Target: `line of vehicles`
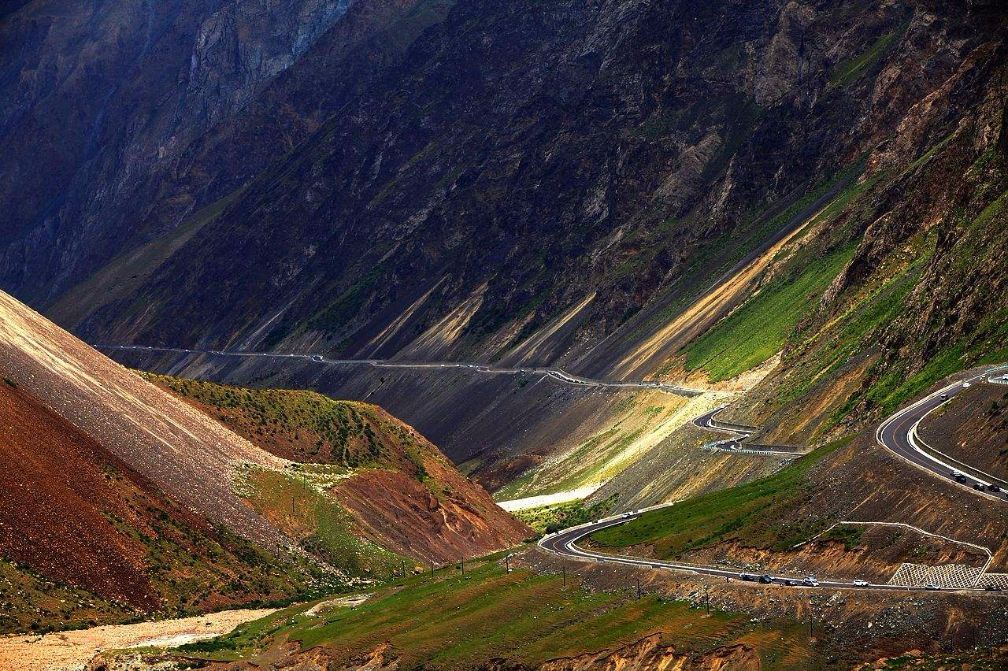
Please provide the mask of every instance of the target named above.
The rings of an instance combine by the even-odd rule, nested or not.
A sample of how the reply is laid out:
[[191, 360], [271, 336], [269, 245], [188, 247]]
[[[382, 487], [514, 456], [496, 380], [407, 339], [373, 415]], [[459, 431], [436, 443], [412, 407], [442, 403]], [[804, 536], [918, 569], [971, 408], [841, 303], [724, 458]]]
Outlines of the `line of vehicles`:
[[[1002, 487], [995, 483], [991, 483], [986, 486], [975, 481], [972, 486], [976, 491], [985, 491], [997, 494], [1003, 491]], [[954, 470], [950, 472], [950, 477], [961, 484], [969, 484], [973, 479], [959, 471]]]

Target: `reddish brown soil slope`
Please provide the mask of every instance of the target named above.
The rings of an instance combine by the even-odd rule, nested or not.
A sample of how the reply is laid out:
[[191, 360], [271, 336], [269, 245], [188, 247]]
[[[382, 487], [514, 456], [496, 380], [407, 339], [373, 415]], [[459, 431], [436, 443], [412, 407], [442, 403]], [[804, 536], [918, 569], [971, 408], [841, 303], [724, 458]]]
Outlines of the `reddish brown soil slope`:
[[147, 374], [148, 379], [179, 396], [251, 442], [276, 455], [309, 463], [329, 463], [351, 468], [355, 473], [332, 489], [336, 498], [355, 519], [360, 533], [386, 549], [429, 562], [444, 563], [509, 547], [529, 536], [531, 530], [499, 507], [482, 487], [462, 475], [438, 448], [412, 428], [377, 406], [359, 402], [334, 400], [314, 392], [298, 390], [252, 389]]
[[161, 492], [188, 509], [247, 538], [272, 547], [284, 540], [280, 534], [239, 499], [231, 489], [231, 475], [236, 462], [250, 462], [273, 468], [283, 467], [285, 462], [246, 441], [198, 411], [111, 360], [4, 293], [0, 291], [0, 372], [48, 407], [156, 485]]
[[484, 489], [461, 474], [434, 445], [409, 429], [418, 442], [423, 472], [411, 463], [396, 471], [381, 469], [365, 471], [338, 484], [334, 492], [343, 505], [351, 512], [368, 536], [388, 549], [437, 563], [444, 563], [512, 546], [532, 534], [527, 527], [498, 506]]
[[42, 574], [142, 608], [153, 608], [159, 600], [144, 573], [145, 549], [141, 543], [124, 535], [109, 521], [109, 517], [125, 520], [132, 526], [147, 528], [132, 504], [145, 496], [131, 481], [121, 475], [122, 465], [97, 443], [24, 393], [5, 383], [0, 385], [0, 461], [4, 466], [0, 471], [0, 553]]
[[954, 397], [948, 405], [928, 417], [920, 426], [920, 434], [928, 444], [962, 462], [1004, 480], [1008, 480], [1008, 385], [992, 384], [978, 384]]

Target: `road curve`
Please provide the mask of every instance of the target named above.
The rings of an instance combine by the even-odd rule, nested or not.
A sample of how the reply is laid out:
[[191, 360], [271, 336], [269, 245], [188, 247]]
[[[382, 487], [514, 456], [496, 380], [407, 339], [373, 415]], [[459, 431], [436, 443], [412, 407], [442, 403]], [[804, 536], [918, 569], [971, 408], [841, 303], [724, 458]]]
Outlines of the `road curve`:
[[[1008, 495], [988, 478], [967, 473], [948, 464], [949, 458], [925, 446], [917, 434], [918, 426], [926, 416], [971, 385], [985, 381], [1002, 384], [1008, 383], [1008, 375], [1004, 374], [1005, 366], [998, 366], [945, 386], [892, 415], [879, 426], [876, 435], [878, 442], [912, 464], [937, 476], [948, 480], [980, 496], [1004, 502]], [[577, 546], [578, 541], [604, 529], [628, 522], [640, 516], [641, 510], [569, 528], [542, 538], [538, 543], [544, 550], [566, 558], [666, 570], [738, 580], [760, 581], [760, 577], [772, 584], [793, 587], [816, 588], [802, 583], [802, 578], [775, 574], [756, 575], [731, 569], [602, 553]], [[872, 590], [967, 592], [984, 592], [983, 588], [921, 587], [903, 587], [885, 584], [875, 584], [837, 579], [818, 580], [818, 587]], [[751, 427], [719, 422], [715, 418], [724, 405], [692, 420], [699, 428], [729, 435], [722, 443], [735, 443], [754, 432]]]
[[543, 537], [539, 542], [539, 546], [549, 552], [565, 558], [664, 570], [736, 580], [754, 582], [761, 582], [769, 579], [769, 584], [784, 587], [813, 589], [818, 588], [837, 588], [867, 590], [889, 590], [921, 592], [984, 592], [983, 588], [909, 587], [840, 579], [828, 579], [818, 580], [815, 586], [803, 584], [804, 577], [771, 573], [756, 574], [733, 569], [602, 553], [577, 546], [578, 541], [599, 531], [631, 521], [639, 517], [641, 513], [636, 512], [608, 518], [570, 528]]
[[653, 390], [685, 397], [697, 397], [704, 391], [681, 386], [649, 381], [629, 382], [616, 382], [587, 378], [571, 374], [561, 369], [542, 367], [498, 367], [482, 364], [450, 361], [440, 362], [413, 362], [382, 359], [331, 359], [318, 354], [210, 350], [134, 345], [115, 345], [101, 344], [93, 346], [100, 351], [127, 351], [157, 353], [192, 354], [233, 357], [257, 358], [292, 359], [327, 365], [368, 365], [379, 368], [432, 369], [468, 369], [480, 374], [499, 375], [529, 374], [545, 376], [563, 384], [592, 388], [634, 389]]
[[1003, 372], [1005, 366], [998, 366], [945, 386], [898, 411], [884, 421], [877, 429], [876, 436], [878, 443], [911, 464], [938, 477], [949, 481], [979, 496], [1003, 502], [1008, 501], [1008, 494], [1004, 491], [1008, 484], [996, 478], [955, 460], [927, 445], [918, 435], [918, 427], [927, 415], [939, 408], [971, 385], [985, 382], [996, 373]]
[[721, 405], [706, 413], [697, 417], [692, 421], [695, 426], [704, 430], [726, 435], [728, 438], [711, 442], [704, 445], [704, 449], [722, 452], [794, 457], [799, 456], [803, 453], [797, 450], [777, 449], [771, 447], [743, 446], [741, 441], [755, 434], [758, 429], [754, 427], [716, 420], [716, 415], [725, 409], [727, 405]]

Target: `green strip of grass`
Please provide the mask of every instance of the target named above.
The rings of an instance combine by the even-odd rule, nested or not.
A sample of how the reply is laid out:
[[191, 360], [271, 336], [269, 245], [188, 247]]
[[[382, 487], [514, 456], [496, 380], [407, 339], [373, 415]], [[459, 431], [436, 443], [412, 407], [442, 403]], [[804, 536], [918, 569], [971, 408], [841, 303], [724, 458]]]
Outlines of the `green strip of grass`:
[[797, 325], [815, 306], [822, 293], [854, 254], [854, 246], [846, 246], [823, 258], [816, 259], [790, 277], [775, 281], [685, 348], [686, 358], [685, 368], [689, 371], [703, 369], [713, 382], [731, 378], [761, 364], [778, 352]]
[[556, 575], [539, 575], [520, 570], [508, 573], [493, 559], [468, 564], [465, 578], [457, 570], [412, 577], [382, 591], [355, 609], [338, 608], [314, 617], [303, 614], [310, 604], [245, 625], [216, 641], [193, 644], [181, 649], [188, 655], [218, 659], [245, 657], [274, 643], [297, 641], [303, 650], [320, 645], [344, 661], [367, 654], [380, 644], [389, 643], [402, 669], [478, 669], [497, 659], [533, 668], [551, 659], [602, 650], [634, 641], [656, 632], [685, 655], [702, 653], [741, 641], [773, 641], [773, 645], [786, 649], [795, 669], [806, 669], [810, 657], [804, 633], [799, 630], [752, 623], [746, 616], [716, 611], [709, 616], [682, 602], [669, 602], [649, 595], [637, 600], [630, 591], [589, 592]]
[[714, 492], [665, 508], [645, 513], [633, 521], [598, 532], [591, 537], [591, 543], [608, 548], [624, 548], [644, 544], [652, 546], [657, 557], [664, 558], [676, 556], [686, 551], [725, 540], [737, 539], [755, 547], [787, 548], [818, 533], [827, 524], [827, 520], [812, 520], [802, 525], [782, 525], [771, 522], [786, 518], [784, 511], [800, 504], [810, 486], [806, 477], [810, 469], [846, 441], [838, 441], [822, 447], [796, 460], [774, 475], [756, 481]]

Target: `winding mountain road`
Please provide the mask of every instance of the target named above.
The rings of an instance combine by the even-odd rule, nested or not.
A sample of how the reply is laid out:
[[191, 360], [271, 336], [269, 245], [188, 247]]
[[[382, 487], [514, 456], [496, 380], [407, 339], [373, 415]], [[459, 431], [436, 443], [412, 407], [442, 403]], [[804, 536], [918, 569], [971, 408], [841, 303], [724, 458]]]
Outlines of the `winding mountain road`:
[[[949, 465], [950, 458], [925, 445], [916, 432], [925, 417], [971, 385], [987, 381], [1000, 384], [1006, 384], [1005, 366], [997, 366], [941, 388], [892, 415], [879, 426], [875, 437], [881, 445], [915, 466], [956, 484], [979, 496], [1003, 502], [1008, 498], [1000, 486], [989, 478], [965, 473], [966, 465], [961, 470]], [[867, 590], [933, 591], [948, 592], [964, 591], [983, 592], [983, 588], [941, 587], [937, 586], [913, 587], [869, 583], [862, 580], [825, 579], [811, 584], [798, 577], [770, 573], [757, 575], [732, 569], [603, 553], [577, 546], [579, 541], [601, 530], [632, 521], [645, 512], [673, 505], [672, 503], [620, 515], [569, 528], [542, 538], [538, 543], [544, 550], [566, 558], [675, 571], [686, 573], [812, 589], [819, 587]], [[716, 421], [716, 415], [723, 410], [723, 405], [694, 419], [695, 426], [731, 436], [720, 443], [735, 443], [755, 432], [752, 427]]]
[[153, 353], [192, 354], [228, 357], [263, 358], [298, 360], [326, 365], [367, 365], [378, 368], [401, 369], [466, 369], [480, 374], [497, 375], [512, 375], [521, 374], [542, 375], [563, 384], [592, 388], [653, 390], [685, 397], [697, 397], [704, 391], [681, 386], [648, 381], [630, 382], [615, 382], [588, 378], [568, 373], [562, 369], [542, 367], [496, 367], [483, 364], [460, 362], [414, 362], [383, 359], [331, 359], [318, 354], [209, 350], [137, 345], [93, 345], [99, 351], [127, 351]]
[[876, 436], [878, 443], [906, 461], [919, 468], [951, 482], [979, 496], [1004, 502], [1008, 499], [1005, 489], [1008, 483], [960, 462], [926, 444], [918, 433], [918, 427], [925, 418], [971, 385], [986, 382], [1002, 383], [1004, 366], [997, 366], [972, 375], [963, 380], [948, 384], [895, 413], [884, 421], [877, 429]]
[[699, 428], [717, 433], [728, 435], [728, 438], [708, 443], [702, 447], [706, 449], [724, 452], [777, 456], [786, 456], [793, 457], [800, 456], [803, 452], [796, 450], [781, 449], [765, 446], [743, 446], [741, 441], [755, 434], [758, 429], [754, 427], [716, 420], [716, 416], [728, 406], [723, 405], [693, 419], [693, 424]]
[[[797, 588], [843, 588], [868, 590], [963, 591], [977, 591], [951, 588], [910, 588], [884, 584], [875, 584], [863, 581], [832, 579], [817, 580], [814, 584], [804, 584], [805, 578], [771, 573], [756, 574], [733, 569], [602, 553], [580, 547], [577, 542], [599, 531], [634, 520], [645, 510], [633, 513], [625, 514], [566, 529], [544, 537], [539, 542], [539, 546], [549, 552], [567, 558], [680, 572], [742, 581], [759, 582]], [[647, 510], [653, 510], [666, 506], [657, 506]]]
[[[869, 590], [932, 591], [952, 592], [959, 591], [982, 592], [983, 588], [941, 587], [937, 586], [913, 587], [869, 583], [863, 580], [825, 579], [821, 581], [770, 573], [758, 575], [733, 569], [603, 553], [577, 546], [579, 541], [599, 531], [634, 520], [643, 513], [676, 504], [670, 503], [602, 519], [544, 536], [539, 542], [540, 548], [565, 558], [643, 567], [737, 580], [813, 589], [820, 587]], [[948, 464], [950, 458], [924, 445], [917, 433], [918, 426], [927, 415], [973, 384], [985, 381], [1004, 384], [1008, 381], [1004, 366], [989, 369], [937, 390], [891, 416], [880, 425], [876, 434], [879, 444], [916, 466], [985, 498], [1004, 501], [1008, 496], [997, 484], [965, 466], [960, 470]], [[328, 365], [368, 365], [381, 368], [435, 369], [468, 369], [483, 374], [539, 374], [565, 384], [602, 388], [651, 389], [689, 397], [699, 396], [703, 391], [656, 382], [611, 382], [572, 375], [560, 369], [537, 367], [504, 368], [464, 362], [401, 362], [378, 359], [331, 359], [315, 354], [204, 350], [134, 345], [97, 345], [97, 349], [108, 351], [131, 351], [155, 353], [196, 354], [231, 357], [293, 359]], [[699, 428], [727, 435], [726, 439], [711, 443], [724, 451], [790, 455], [797, 456], [796, 452], [769, 449], [741, 448], [740, 441], [756, 432], [753, 427], [719, 421], [715, 418], [726, 406], [720, 406], [694, 419], [693, 423]]]

